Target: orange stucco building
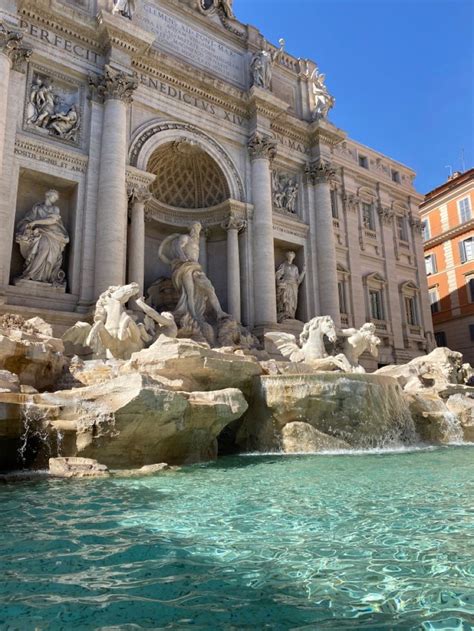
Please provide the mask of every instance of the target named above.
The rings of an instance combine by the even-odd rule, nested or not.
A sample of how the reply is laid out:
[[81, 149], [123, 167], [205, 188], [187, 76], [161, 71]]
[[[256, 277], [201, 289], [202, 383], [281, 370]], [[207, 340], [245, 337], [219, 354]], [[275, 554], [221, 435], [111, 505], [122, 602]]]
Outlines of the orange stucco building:
[[474, 362], [474, 169], [465, 172], [453, 174], [446, 183], [428, 193], [420, 207], [420, 212], [423, 225], [423, 234], [426, 268], [435, 336], [438, 346], [447, 346], [464, 354], [466, 361]]

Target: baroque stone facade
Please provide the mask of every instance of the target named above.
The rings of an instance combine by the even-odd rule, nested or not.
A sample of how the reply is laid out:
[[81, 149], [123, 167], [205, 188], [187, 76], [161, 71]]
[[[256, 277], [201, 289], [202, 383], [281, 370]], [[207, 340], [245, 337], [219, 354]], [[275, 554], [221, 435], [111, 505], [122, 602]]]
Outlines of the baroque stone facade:
[[[0, 0], [0, 311], [41, 314], [60, 333], [78, 320], [78, 312], [91, 317], [97, 298], [109, 287], [135, 282], [146, 297], [148, 288], [166, 290], [160, 303], [172, 308], [179, 298], [171, 283], [171, 268], [157, 254], [163, 242], [173, 234], [187, 234], [193, 222], [201, 223], [199, 265], [215, 290], [221, 309], [259, 334], [277, 328], [277, 274], [290, 250], [297, 270], [306, 270], [292, 299], [291, 316], [296, 298], [296, 323], [329, 314], [338, 326], [359, 328], [369, 320], [382, 340], [379, 363], [401, 362], [432, 348], [433, 338], [418, 211], [421, 196], [413, 188], [414, 171], [353, 141], [327, 119], [335, 102], [317, 65], [286, 54], [283, 39], [275, 47], [255, 28], [238, 22], [238, 3], [194, 0], [149, 0], [135, 3], [100, 0]], [[15, 283], [31, 260], [24, 260], [35, 249], [20, 248], [15, 229], [50, 190], [57, 191], [61, 225], [69, 239], [61, 251], [61, 288], [51, 282]]]

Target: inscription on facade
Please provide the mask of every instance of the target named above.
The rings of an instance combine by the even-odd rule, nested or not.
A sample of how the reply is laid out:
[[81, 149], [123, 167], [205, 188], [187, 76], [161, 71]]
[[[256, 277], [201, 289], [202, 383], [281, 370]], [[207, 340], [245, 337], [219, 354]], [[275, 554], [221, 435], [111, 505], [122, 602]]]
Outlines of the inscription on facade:
[[161, 94], [173, 99], [181, 101], [186, 104], [197, 108], [211, 115], [239, 126], [243, 126], [246, 120], [243, 116], [230, 112], [201, 98], [195, 96], [183, 90], [177, 88], [167, 83], [151, 77], [145, 74], [140, 74], [140, 82], [148, 88], [159, 91]]
[[188, 62], [214, 73], [242, 87], [246, 86], [245, 70], [246, 66], [246, 60], [244, 55], [194, 27], [163, 11], [151, 3], [144, 3], [137, 14], [135, 20], [137, 24], [147, 30], [151, 30], [156, 36], [155, 45], [159, 48], [183, 58]]
[[32, 24], [23, 19], [21, 21], [21, 26], [29, 35], [54, 47], [67, 52], [80, 59], [96, 64], [102, 63], [102, 59], [100, 55], [94, 51], [82, 45], [57, 34], [50, 30]]

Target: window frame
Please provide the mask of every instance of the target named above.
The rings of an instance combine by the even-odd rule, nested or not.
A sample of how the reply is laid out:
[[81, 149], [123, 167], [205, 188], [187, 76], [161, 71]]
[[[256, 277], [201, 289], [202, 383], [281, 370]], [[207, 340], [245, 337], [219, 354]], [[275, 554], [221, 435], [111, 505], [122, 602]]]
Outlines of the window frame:
[[[429, 254], [424, 256], [425, 263], [425, 267], [426, 275], [429, 276], [433, 275], [437, 273], [438, 273], [437, 266], [436, 254], [435, 253], [431, 253]], [[431, 262], [431, 271], [428, 271], [427, 264], [427, 262], [428, 258]]]
[[359, 167], [369, 170], [369, 160], [368, 156], [362, 154], [358, 154], [358, 163]]
[[[436, 344], [438, 348], [447, 347], [448, 347], [447, 338], [445, 331], [439, 331], [434, 333], [435, 339]], [[441, 345], [439, 344], [437, 339], [436, 339], [438, 335], [442, 335], [444, 343]]]
[[[439, 291], [437, 286], [433, 287], [432, 287], [428, 290], [431, 312], [433, 315], [441, 312], [441, 305], [440, 300]], [[433, 295], [435, 296], [435, 300], [434, 301], [430, 300]]]
[[[458, 214], [459, 220], [461, 224], [466, 223], [472, 219], [472, 209], [470, 196], [469, 195], [467, 196], [462, 198], [458, 200], [457, 201]], [[467, 202], [469, 215], [468, 217], [464, 219], [462, 215], [463, 211], [461, 207], [462, 202]]]
[[[464, 264], [474, 260], [474, 235], [463, 239], [458, 242], [460, 255], [461, 264]], [[466, 243], [470, 241], [471, 256], [469, 257], [467, 256]]]
[[428, 241], [431, 237], [431, 228], [429, 220], [429, 218], [427, 217], [421, 220], [422, 226], [422, 240], [424, 241]]

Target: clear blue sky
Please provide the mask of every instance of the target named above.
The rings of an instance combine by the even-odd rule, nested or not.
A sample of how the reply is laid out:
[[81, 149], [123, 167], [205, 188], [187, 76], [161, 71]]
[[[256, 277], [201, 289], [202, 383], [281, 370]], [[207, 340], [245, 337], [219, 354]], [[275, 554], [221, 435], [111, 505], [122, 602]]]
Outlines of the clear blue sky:
[[474, 0], [234, 0], [234, 9], [239, 21], [255, 25], [274, 44], [282, 36], [286, 41], [286, 50], [297, 57], [314, 59], [325, 74], [328, 87], [337, 100], [336, 106], [330, 115], [332, 122], [346, 131], [350, 137], [414, 168], [418, 174], [415, 186], [423, 194], [443, 183], [449, 172], [444, 165], [452, 165], [454, 170], [461, 170], [461, 151], [464, 147], [466, 169], [474, 165]]

